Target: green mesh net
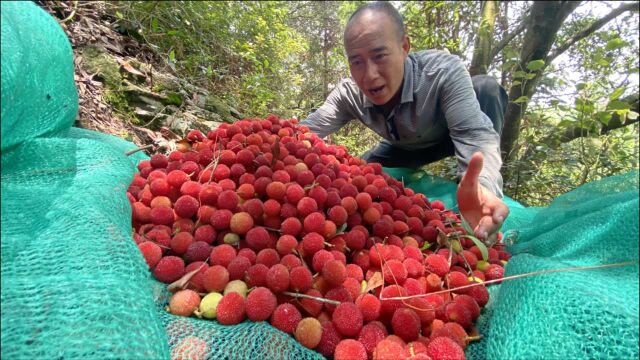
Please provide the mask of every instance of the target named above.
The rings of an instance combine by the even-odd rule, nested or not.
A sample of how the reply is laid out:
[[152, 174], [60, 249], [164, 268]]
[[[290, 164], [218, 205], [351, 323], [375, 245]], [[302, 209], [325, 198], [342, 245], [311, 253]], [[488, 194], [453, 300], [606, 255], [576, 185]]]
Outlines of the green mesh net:
[[[200, 357], [219, 359], [314, 359], [322, 356], [304, 348], [291, 337], [264, 322], [222, 326], [213, 321], [173, 316], [164, 311], [168, 296], [165, 286], [153, 279], [131, 236], [131, 211], [125, 192], [143, 155], [124, 156], [134, 145], [119, 138], [71, 127], [77, 112], [77, 96], [73, 81], [72, 53], [67, 38], [54, 20], [32, 3], [2, 3], [2, 153], [1, 252], [2, 358], [17, 359], [155, 359]], [[471, 359], [592, 358], [638, 358], [638, 172], [634, 172], [588, 184], [562, 196], [546, 208], [526, 208], [507, 198], [511, 213], [503, 228], [514, 243], [509, 249], [515, 254], [506, 268], [506, 276], [545, 269], [636, 261], [632, 266], [575, 272], [554, 273], [514, 280], [490, 288], [492, 297], [477, 324], [484, 340], [471, 344], [465, 352]], [[402, 169], [386, 169], [410, 187], [455, 209], [455, 183]]]

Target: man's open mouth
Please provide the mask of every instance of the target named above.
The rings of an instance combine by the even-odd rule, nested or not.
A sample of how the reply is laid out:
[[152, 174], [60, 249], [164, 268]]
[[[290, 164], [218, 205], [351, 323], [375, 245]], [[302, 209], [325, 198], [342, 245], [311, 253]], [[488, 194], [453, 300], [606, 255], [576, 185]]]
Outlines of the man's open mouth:
[[384, 86], [379, 86], [381, 87], [372, 88], [369, 90], [371, 94], [375, 96], [379, 94], [384, 88]]

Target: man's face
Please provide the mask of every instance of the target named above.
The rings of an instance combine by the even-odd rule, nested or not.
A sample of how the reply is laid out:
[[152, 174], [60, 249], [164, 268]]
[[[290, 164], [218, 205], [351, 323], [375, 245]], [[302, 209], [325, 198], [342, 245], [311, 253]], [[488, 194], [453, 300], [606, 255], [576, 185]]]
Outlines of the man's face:
[[352, 77], [358, 86], [372, 103], [379, 105], [387, 104], [399, 90], [404, 76], [404, 63], [410, 47], [408, 38], [406, 36], [400, 41], [391, 19], [383, 13], [375, 11], [367, 11], [359, 16], [350, 26], [345, 35], [345, 47]]

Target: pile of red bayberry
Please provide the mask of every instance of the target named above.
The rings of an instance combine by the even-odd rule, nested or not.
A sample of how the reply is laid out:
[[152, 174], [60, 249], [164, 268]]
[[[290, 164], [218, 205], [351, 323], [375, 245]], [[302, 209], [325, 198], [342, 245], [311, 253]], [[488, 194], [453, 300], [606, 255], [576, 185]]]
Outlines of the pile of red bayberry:
[[483, 281], [501, 279], [508, 256], [500, 244], [488, 249], [467, 232], [458, 215], [446, 209], [441, 201], [431, 201], [383, 172], [381, 166], [349, 155], [343, 146], [328, 145], [294, 119], [284, 120], [272, 115], [264, 119], [246, 119], [211, 130], [205, 137], [200, 131], [191, 130], [181, 148], [167, 155], [156, 154], [140, 163], [127, 194], [132, 206], [134, 238], [155, 278], [162, 282], [179, 284], [168, 305], [169, 312], [177, 315], [216, 319], [222, 325], [238, 324], [247, 318], [252, 321], [269, 321], [275, 327], [294, 336], [303, 345], [333, 359], [464, 359], [464, 349], [475, 333], [474, 322], [490, 297]]

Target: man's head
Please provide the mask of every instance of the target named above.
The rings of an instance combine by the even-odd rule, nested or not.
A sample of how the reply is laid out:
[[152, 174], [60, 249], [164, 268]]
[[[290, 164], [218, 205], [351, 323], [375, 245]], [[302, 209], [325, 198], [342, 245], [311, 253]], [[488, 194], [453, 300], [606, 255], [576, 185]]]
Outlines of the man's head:
[[401, 16], [395, 8], [388, 2], [375, 2], [364, 5], [354, 12], [347, 23], [344, 35], [344, 44], [352, 77], [358, 86], [369, 99], [376, 105], [384, 105], [392, 101], [397, 101], [404, 74], [404, 63], [410, 48], [410, 42], [404, 31], [404, 27]]

